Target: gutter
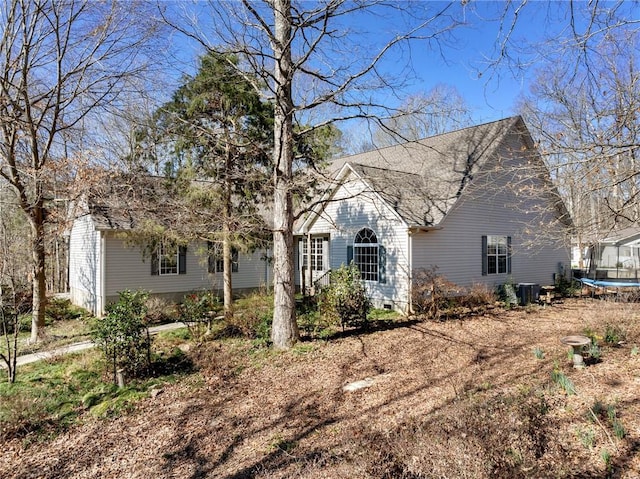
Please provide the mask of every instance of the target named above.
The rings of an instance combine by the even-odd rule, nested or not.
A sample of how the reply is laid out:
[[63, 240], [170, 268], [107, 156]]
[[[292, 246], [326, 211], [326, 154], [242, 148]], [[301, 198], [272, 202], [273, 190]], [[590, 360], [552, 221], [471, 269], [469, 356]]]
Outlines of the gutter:
[[410, 233], [417, 232], [425, 232], [439, 230], [443, 229], [443, 227], [439, 225], [427, 226], [413, 225], [409, 227], [409, 231]]

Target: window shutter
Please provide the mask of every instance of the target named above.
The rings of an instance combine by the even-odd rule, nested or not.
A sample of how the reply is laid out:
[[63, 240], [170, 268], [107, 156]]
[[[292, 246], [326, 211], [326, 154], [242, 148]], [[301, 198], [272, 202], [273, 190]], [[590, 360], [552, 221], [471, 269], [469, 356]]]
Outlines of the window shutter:
[[322, 257], [322, 261], [323, 271], [326, 271], [331, 269], [329, 263], [329, 238], [324, 236], [323, 240]]
[[299, 271], [303, 271], [305, 264], [306, 258], [304, 254], [304, 248], [305, 240], [306, 239], [302, 238], [298, 240], [298, 261]]
[[488, 263], [487, 250], [488, 244], [486, 235], [485, 235], [483, 236], [482, 237], [482, 275], [485, 276], [488, 274]]
[[181, 246], [179, 247], [178, 256], [178, 273], [181, 274], [186, 274], [187, 270], [186, 259], [186, 253], [187, 249], [186, 246]]
[[239, 253], [237, 248], [233, 247], [232, 246], [231, 253], [231, 257], [232, 255], [231, 261], [232, 265], [231, 266], [232, 273], [237, 273], [239, 269], [239, 263], [238, 265], [239, 257]]
[[378, 245], [378, 281], [382, 284], [386, 284], [386, 248], [382, 245]]
[[511, 238], [509, 235], [507, 238], [507, 273], [511, 275]]
[[151, 267], [151, 274], [152, 276], [159, 275], [159, 258], [157, 250], [153, 250], [151, 254], [151, 261], [150, 259]]
[[354, 254], [353, 247], [352, 245], [348, 245], [347, 248], [347, 265], [349, 265], [353, 262]]
[[215, 254], [214, 243], [211, 241], [207, 241], [207, 269], [208, 273], [212, 274], [216, 272], [215, 269], [216, 262], [215, 259]]

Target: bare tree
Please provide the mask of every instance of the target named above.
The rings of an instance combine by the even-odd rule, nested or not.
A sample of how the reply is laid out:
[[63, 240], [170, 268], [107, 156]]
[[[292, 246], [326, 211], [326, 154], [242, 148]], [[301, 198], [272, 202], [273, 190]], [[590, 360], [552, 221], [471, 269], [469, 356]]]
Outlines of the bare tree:
[[[445, 34], [459, 23], [451, 14], [454, 3], [446, 4], [419, 3], [395, 4], [382, 1], [362, 1], [331, 0], [316, 2], [275, 0], [256, 3], [245, 0], [241, 2], [210, 1], [208, 5], [210, 29], [200, 28], [193, 16], [185, 15], [180, 19], [167, 12], [165, 18], [172, 25], [207, 48], [215, 50], [215, 45], [224, 45], [224, 51], [236, 54], [243, 60], [241, 66], [261, 80], [266, 87], [256, 85], [257, 89], [271, 100], [274, 106], [274, 139], [272, 179], [274, 224], [273, 229], [274, 307], [272, 339], [275, 348], [289, 348], [298, 338], [295, 308], [293, 225], [296, 214], [293, 203], [295, 151], [295, 138], [336, 121], [358, 118], [389, 116], [388, 108], [376, 102], [372, 92], [380, 88], [390, 89], [398, 84], [399, 79], [390, 77], [381, 66], [382, 61], [393, 49], [408, 47], [411, 40], [430, 42], [437, 48], [445, 38]], [[352, 26], [374, 20], [394, 25], [373, 44], [354, 32]], [[309, 126], [296, 132], [293, 124]], [[351, 30], [345, 20], [351, 20]]]
[[0, 177], [7, 181], [16, 193], [19, 205], [28, 218], [31, 240], [33, 300], [32, 341], [37, 341], [43, 333], [46, 298], [45, 274], [45, 228], [52, 191], [53, 171], [82, 146], [77, 141], [90, 123], [109, 107], [117, 107], [119, 96], [135, 76], [143, 71], [145, 60], [145, 44], [153, 27], [145, 24], [150, 17], [141, 13], [142, 4], [138, 2], [71, 0], [6, 0], [0, 8], [1, 29], [0, 34]]
[[640, 47], [638, 40], [639, 23], [626, 16], [621, 4], [607, 4], [582, 13], [583, 29], [578, 31], [577, 13], [572, 12], [572, 32], [564, 41], [546, 45], [546, 61], [541, 65], [530, 93], [520, 107], [531, 128], [574, 221], [576, 241], [581, 247], [607, 235], [613, 228], [637, 224], [640, 219], [640, 165], [638, 157], [640, 146], [640, 74], [638, 70]]
[[24, 311], [25, 303], [29, 301], [28, 286], [26, 282], [29, 260], [29, 256], [26, 251], [22, 232], [26, 223], [26, 219], [23, 213], [17, 205], [15, 196], [12, 191], [7, 189], [5, 183], [0, 181], [0, 337], [2, 337], [2, 344], [0, 348], [0, 357], [7, 371], [9, 382], [14, 382], [16, 377], [16, 365], [18, 349], [18, 336], [20, 328], [19, 319], [20, 313]]
[[471, 112], [464, 99], [455, 87], [443, 84], [439, 84], [427, 92], [412, 95], [406, 98], [393, 116], [388, 119], [381, 119], [372, 134], [376, 148], [382, 147], [409, 141], [413, 141], [448, 132], [473, 125]]

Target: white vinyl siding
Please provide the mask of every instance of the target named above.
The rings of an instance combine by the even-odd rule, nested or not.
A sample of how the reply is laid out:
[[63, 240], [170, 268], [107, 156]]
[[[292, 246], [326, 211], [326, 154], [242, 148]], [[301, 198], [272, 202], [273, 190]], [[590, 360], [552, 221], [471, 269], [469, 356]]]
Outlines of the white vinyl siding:
[[69, 289], [71, 302], [95, 314], [99, 312], [99, 293], [101, 289], [100, 260], [100, 233], [95, 230], [93, 221], [89, 215], [85, 215], [74, 220], [69, 239]]
[[[495, 174], [478, 175], [468, 189], [441, 224], [442, 229], [425, 232], [418, 232], [413, 235], [413, 269], [438, 265], [438, 273], [457, 285], [468, 287], [480, 283], [493, 287], [507, 281], [537, 283], [542, 285], [553, 284], [553, 274], [558, 272], [560, 263], [568, 265], [570, 252], [560, 242], [561, 231], [557, 231], [555, 240], [545, 239], [536, 226], [553, 224], [554, 215], [545, 199], [524, 195], [517, 196], [514, 187], [523, 187], [521, 183], [517, 185], [512, 183], [507, 176]], [[511, 237], [511, 274], [503, 273], [482, 276], [482, 239], [483, 235]], [[508, 172], [524, 173], [525, 160], [506, 161], [503, 157], [501, 166]], [[509, 151], [522, 151], [521, 145], [510, 145]], [[539, 186], [531, 191], [544, 191], [544, 186]]]
[[[151, 275], [150, 257], [143, 258], [140, 248], [129, 246], [113, 233], [108, 233], [106, 244], [107, 269], [106, 276], [106, 297], [111, 301], [116, 298], [119, 291], [143, 289], [153, 294], [173, 295], [177, 296], [181, 293], [205, 289], [222, 290], [222, 273], [208, 274], [208, 262], [206, 245], [189, 245], [186, 250], [186, 274], [170, 275]], [[264, 251], [257, 251], [251, 255], [239, 254], [239, 272], [233, 274], [233, 289], [248, 289], [261, 287], [271, 281], [271, 275], [270, 268], [263, 259]]]
[[[375, 234], [379, 244], [383, 247], [386, 254], [385, 282], [366, 281], [367, 291], [375, 306], [381, 308], [388, 305], [399, 311], [406, 311], [408, 306], [409, 282], [408, 238], [407, 226], [397, 215], [390, 206], [373, 193], [369, 192], [365, 183], [351, 175], [349, 180], [336, 190], [331, 201], [327, 203], [322, 213], [311, 225], [309, 233], [320, 236], [325, 235], [330, 237], [329, 246], [330, 269], [336, 269], [347, 262], [347, 247], [353, 247], [356, 234], [364, 228], [370, 228]], [[299, 284], [299, 274], [295, 277]]]
[[[238, 253], [237, 272], [232, 271], [233, 290], [243, 290], [257, 288], [265, 286], [270, 287], [272, 284], [272, 268], [269, 262], [264, 260], [269, 253], [262, 250], [258, 250], [252, 253]], [[209, 280], [214, 290], [222, 290], [223, 286], [223, 272], [219, 272], [209, 275]], [[200, 262], [204, 259], [200, 257]]]

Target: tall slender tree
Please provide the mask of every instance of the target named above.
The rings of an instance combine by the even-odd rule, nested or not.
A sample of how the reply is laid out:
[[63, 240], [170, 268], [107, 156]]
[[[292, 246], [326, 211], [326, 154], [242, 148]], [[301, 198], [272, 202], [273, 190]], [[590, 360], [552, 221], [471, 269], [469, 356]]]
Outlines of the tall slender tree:
[[52, 165], [64, 161], [74, 149], [74, 142], [96, 115], [117, 104], [119, 96], [134, 76], [142, 72], [145, 66], [144, 47], [154, 27], [146, 23], [149, 16], [140, 13], [142, 2], [132, 2], [76, 0], [5, 0], [0, 7], [0, 175], [13, 189], [29, 223], [31, 243], [33, 299], [32, 341], [38, 341], [43, 333], [46, 301], [45, 270], [45, 226], [48, 216], [48, 201], [51, 197]]
[[[293, 225], [297, 214], [294, 210], [296, 143], [297, 134], [303, 136], [336, 121], [379, 116], [386, 108], [375, 101], [372, 93], [375, 89], [392, 87], [398, 83], [378, 67], [385, 56], [397, 46], [405, 45], [412, 39], [428, 40], [436, 46], [458, 22], [448, 13], [454, 4], [408, 3], [390, 3], [385, 1], [343, 0], [312, 1], [278, 0], [255, 2], [244, 0], [240, 2], [211, 0], [208, 4], [210, 28], [204, 29], [185, 18], [176, 18], [172, 12], [165, 13], [165, 21], [208, 48], [224, 44], [224, 49], [240, 55], [242, 72], [251, 71], [253, 77], [261, 80], [255, 87], [271, 99], [274, 108], [272, 178], [273, 198], [274, 312], [271, 337], [275, 348], [288, 348], [297, 341], [299, 333], [296, 321], [295, 304]], [[378, 18], [391, 15], [403, 25], [388, 32], [383, 41], [374, 45], [349, 31], [343, 19], [358, 17], [365, 24], [367, 13]], [[309, 125], [296, 132], [294, 124]]]
[[[221, 248], [223, 269], [223, 291], [225, 315], [232, 316], [232, 249], [241, 247], [249, 248], [260, 238], [259, 231], [264, 229], [262, 213], [257, 207], [270, 194], [264, 187], [268, 182], [273, 111], [271, 105], [263, 101], [249, 79], [239, 73], [237, 56], [210, 51], [200, 59], [198, 71], [194, 76], [184, 78], [182, 84], [175, 92], [171, 100], [158, 109], [148, 128], [140, 131], [139, 144], [142, 149], [135, 151], [134, 161], [150, 162], [155, 165], [161, 164], [168, 175], [182, 182], [181, 197], [190, 213], [181, 217], [179, 237], [206, 239], [216, 252]], [[211, 265], [215, 269], [217, 263], [214, 259]]]

